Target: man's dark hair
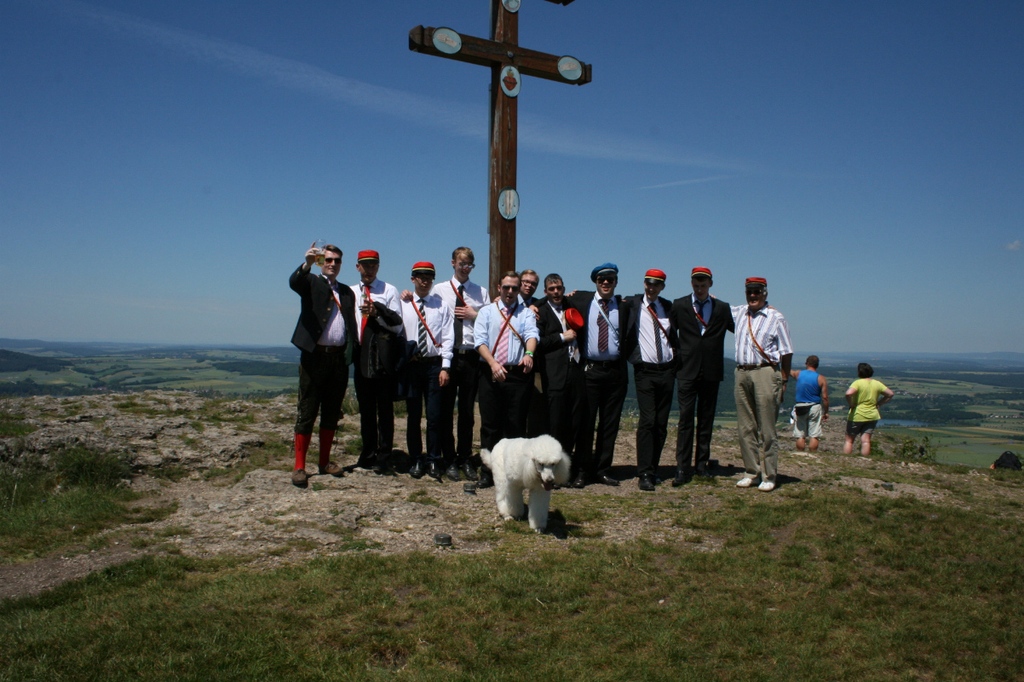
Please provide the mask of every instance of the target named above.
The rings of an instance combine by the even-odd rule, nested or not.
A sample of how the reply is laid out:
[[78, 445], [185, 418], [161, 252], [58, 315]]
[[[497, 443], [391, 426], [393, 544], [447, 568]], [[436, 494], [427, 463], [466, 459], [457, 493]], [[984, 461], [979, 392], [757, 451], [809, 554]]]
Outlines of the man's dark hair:
[[545, 289], [552, 284], [556, 282], [560, 284], [564, 284], [562, 277], [556, 273], [551, 273], [545, 277], [544, 282]]
[[817, 370], [819, 366], [819, 357], [815, 355], [811, 355], [806, 358], [805, 365]]
[[332, 244], [326, 244], [323, 248], [323, 252], [331, 251], [329, 252], [337, 253], [339, 257], [343, 257], [343, 253], [340, 248]]
[[511, 277], [521, 281], [521, 276], [517, 271], [512, 270], [502, 273], [501, 280]]
[[859, 363], [857, 368], [858, 378], [869, 378], [873, 376], [873, 369], [871, 365], [867, 363]]

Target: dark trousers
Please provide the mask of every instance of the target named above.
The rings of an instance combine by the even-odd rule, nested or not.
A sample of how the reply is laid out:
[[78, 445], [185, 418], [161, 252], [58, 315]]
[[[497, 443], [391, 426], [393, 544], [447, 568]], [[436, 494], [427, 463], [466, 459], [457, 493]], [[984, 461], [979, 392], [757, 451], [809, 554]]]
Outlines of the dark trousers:
[[[580, 436], [585, 416], [584, 383], [584, 375], [583, 366], [579, 363], [571, 363], [568, 369], [568, 377], [564, 386], [556, 389], [548, 386], [542, 396], [547, 409], [548, 433], [557, 439], [566, 453], [572, 456]], [[576, 457], [573, 457], [574, 469], [576, 468]]]
[[[449, 382], [442, 392], [442, 410], [440, 428], [441, 451], [446, 465], [463, 463], [469, 460], [473, 453], [473, 445], [475, 418], [474, 410], [478, 391], [481, 361], [477, 352], [463, 353], [457, 350], [453, 358]], [[454, 413], [457, 404], [458, 409], [457, 440], [453, 431]]]
[[[678, 401], [680, 416], [677, 439], [676, 458], [678, 470], [683, 473], [696, 469], [705, 470], [710, 457], [710, 448], [720, 382], [697, 379], [678, 379]], [[695, 415], [696, 417], [696, 456], [694, 453]]]
[[[585, 419], [576, 450], [579, 459], [578, 470], [593, 475], [607, 475], [613, 461], [615, 441], [618, 433], [621, 413], [629, 384], [625, 360], [601, 363], [585, 363], [584, 372], [585, 396]], [[596, 428], [596, 444], [594, 435]]]
[[[440, 429], [442, 406], [442, 389], [438, 383], [441, 366], [441, 357], [410, 362], [407, 366], [407, 376], [410, 394], [406, 401], [408, 414], [407, 425], [407, 450], [412, 461], [441, 462]], [[423, 450], [421, 420], [426, 405], [426, 456], [424, 459]]]
[[634, 365], [634, 378], [639, 410], [639, 421], [636, 434], [637, 462], [637, 475], [649, 474], [656, 475], [662, 451], [667, 437], [667, 426], [672, 403], [675, 378], [675, 372], [671, 363], [663, 365], [643, 364]]
[[355, 386], [360, 415], [360, 421], [362, 442], [361, 459], [368, 458], [376, 454], [378, 459], [390, 456], [393, 447], [394, 433], [394, 414], [393, 401], [395, 393], [395, 379], [388, 377], [367, 379], [357, 371], [355, 375]]
[[479, 394], [481, 417], [481, 448], [491, 450], [502, 438], [515, 438], [525, 436], [528, 405], [527, 398], [533, 374], [526, 374], [521, 366], [508, 366], [505, 381], [493, 381], [488, 367], [481, 368]]
[[320, 430], [336, 430], [340, 416], [342, 404], [349, 380], [349, 370], [344, 351], [327, 354], [318, 352], [312, 353], [302, 351], [300, 359], [297, 416], [294, 433], [311, 435], [318, 411], [320, 415]]
[[535, 369], [530, 375], [528, 394], [526, 399], [528, 404], [526, 427], [526, 437], [534, 437], [544, 434], [549, 433], [548, 416], [545, 397], [540, 387], [540, 376]]

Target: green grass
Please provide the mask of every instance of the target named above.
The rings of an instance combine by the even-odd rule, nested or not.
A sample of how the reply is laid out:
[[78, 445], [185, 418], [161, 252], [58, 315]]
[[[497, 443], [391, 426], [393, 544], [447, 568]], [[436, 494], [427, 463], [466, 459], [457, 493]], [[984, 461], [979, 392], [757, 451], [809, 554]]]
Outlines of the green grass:
[[25, 422], [23, 415], [2, 410], [0, 413], [0, 437], [6, 438], [11, 437], [24, 436], [36, 430], [34, 426]]
[[[980, 512], [935, 506], [908, 499], [876, 499], [854, 492], [817, 488], [776, 496], [733, 495], [719, 512], [674, 510], [687, 526], [676, 541], [657, 545], [641, 541], [618, 544], [597, 540], [558, 542], [530, 533], [503, 533], [500, 542], [516, 549], [478, 554], [426, 553], [385, 556], [357, 552], [261, 573], [225, 560], [150, 557], [101, 572], [38, 597], [0, 603], [0, 650], [5, 661], [0, 679], [392, 679], [397, 673], [408, 679], [778, 680], [1018, 679], [1024, 650], [1021, 638], [1024, 535]], [[567, 522], [578, 523], [594, 510], [565, 508]], [[720, 551], [699, 551], [710, 537], [724, 541]], [[1004, 484], [1020, 487], [1020, 478], [1007, 477]]]
[[35, 559], [57, 549], [84, 543], [95, 545], [98, 532], [126, 523], [143, 523], [163, 518], [172, 509], [130, 505], [140, 497], [120, 484], [129, 474], [126, 462], [117, 456], [75, 447], [54, 454], [54, 468], [29, 467], [0, 469], [0, 564]]

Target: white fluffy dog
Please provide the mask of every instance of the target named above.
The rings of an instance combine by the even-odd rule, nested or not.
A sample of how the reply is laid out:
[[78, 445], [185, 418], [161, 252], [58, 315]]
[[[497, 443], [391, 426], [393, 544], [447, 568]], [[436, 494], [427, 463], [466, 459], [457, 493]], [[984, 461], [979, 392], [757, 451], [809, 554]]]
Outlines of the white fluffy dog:
[[522, 518], [524, 514], [523, 490], [529, 488], [529, 523], [531, 528], [538, 532], [543, 532], [547, 525], [551, 491], [556, 484], [561, 485], [568, 481], [570, 470], [570, 459], [556, 439], [547, 434], [534, 438], [503, 439], [496, 444], [493, 451], [484, 450], [480, 453], [483, 461], [492, 471], [496, 490], [496, 501], [499, 513], [506, 519]]

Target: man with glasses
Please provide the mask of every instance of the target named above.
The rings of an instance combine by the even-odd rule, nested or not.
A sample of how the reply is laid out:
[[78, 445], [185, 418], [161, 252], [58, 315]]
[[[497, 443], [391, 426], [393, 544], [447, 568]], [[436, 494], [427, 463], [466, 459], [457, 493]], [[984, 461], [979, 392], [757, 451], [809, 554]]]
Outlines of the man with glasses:
[[[443, 388], [448, 385], [453, 353], [453, 314], [437, 294], [432, 294], [431, 290], [435, 277], [435, 270], [432, 263], [423, 261], [414, 264], [410, 275], [415, 294], [401, 306], [406, 339], [416, 347], [407, 365], [405, 377], [407, 415], [407, 448], [412, 463], [409, 474], [414, 478], [420, 478], [425, 474], [440, 481], [442, 477], [442, 458], [440, 441]], [[420, 424], [426, 403], [426, 455], [424, 458]]]
[[394, 440], [394, 411], [393, 404], [396, 388], [395, 368], [398, 348], [393, 336], [403, 334], [401, 304], [397, 288], [377, 278], [379, 267], [379, 253], [373, 249], [358, 252], [356, 268], [360, 274], [360, 282], [351, 287], [359, 306], [359, 326], [357, 330], [359, 346], [359, 360], [354, 379], [360, 415], [362, 448], [356, 467], [371, 468], [376, 473], [387, 473]]
[[[301, 350], [297, 415], [294, 431], [295, 468], [292, 474], [292, 484], [305, 488], [308, 484], [308, 475], [305, 470], [306, 457], [318, 411], [320, 418], [319, 445], [319, 473], [342, 476], [342, 467], [330, 461], [330, 452], [349, 378], [349, 364], [352, 360], [356, 325], [355, 318], [355, 297], [350, 289], [337, 281], [342, 259], [342, 250], [328, 243], [321, 253], [313, 244], [305, 254], [305, 260], [290, 276], [289, 285], [301, 298], [301, 311], [291, 342]], [[324, 258], [320, 276], [311, 272], [312, 265], [321, 254]]]
[[[452, 254], [453, 278], [435, 285], [433, 290], [453, 313], [453, 357], [449, 383], [444, 387], [440, 431], [442, 453], [448, 467], [445, 475], [457, 482], [461, 473], [469, 480], [478, 480], [472, 461], [475, 418], [474, 413], [480, 374], [480, 361], [476, 349], [474, 331], [478, 311], [488, 303], [488, 292], [485, 288], [470, 281], [469, 276], [475, 266], [473, 250], [463, 246], [455, 249]], [[453, 432], [455, 406], [458, 405], [457, 438]]]
[[[592, 270], [591, 279], [597, 286], [597, 292], [577, 292], [567, 300], [583, 314], [584, 323], [577, 337], [584, 367], [585, 387], [585, 417], [582, 429], [584, 434], [576, 447], [580, 467], [576, 478], [571, 482], [572, 487], [583, 488], [590, 481], [618, 487], [619, 481], [610, 475], [619, 423], [628, 385], [626, 360], [621, 347], [624, 328], [621, 323], [627, 319], [631, 303], [614, 294], [618, 279], [618, 267], [613, 263], [603, 263]], [[596, 442], [590, 435], [596, 431]]]
[[[535, 437], [548, 432], [547, 419], [544, 397], [542, 394], [541, 377], [535, 369], [533, 380], [530, 384], [527, 397], [528, 409], [526, 432], [526, 437]], [[540, 281], [538, 273], [531, 269], [525, 269], [520, 272], [521, 281], [520, 300], [525, 307], [538, 310], [537, 306], [539, 299], [536, 294]]]
[[573, 458], [573, 477], [578, 473], [579, 463], [575, 454], [576, 444], [581, 435], [581, 427], [583, 420], [584, 373], [577, 341], [577, 333], [573, 325], [572, 316], [580, 313], [571, 308], [564, 296], [565, 289], [561, 275], [551, 273], [545, 279], [545, 297], [538, 301], [538, 339], [536, 372], [540, 374], [542, 383], [541, 402], [547, 413], [547, 431], [559, 441], [564, 451]]
[[791, 370], [792, 348], [787, 322], [782, 314], [767, 303], [767, 283], [765, 278], [751, 277], [745, 281], [746, 305], [735, 306], [731, 309], [735, 327], [735, 358], [736, 362], [735, 393], [738, 435], [745, 469], [744, 475], [737, 483], [737, 487], [749, 488], [760, 478], [759, 490], [769, 492], [776, 487], [778, 455], [778, 441], [776, 427], [779, 406], [782, 402]]
[[[531, 374], [538, 336], [534, 312], [520, 302], [520, 275], [514, 271], [508, 271], [501, 279], [499, 300], [483, 308], [477, 317], [474, 336], [477, 350], [482, 361], [479, 392], [481, 419], [481, 449], [492, 450], [502, 438], [516, 438], [525, 436], [528, 405], [528, 391], [533, 378]], [[492, 473], [485, 465], [481, 467], [479, 487], [485, 488], [493, 485]]]
[[639, 414], [636, 438], [638, 486], [641, 491], [654, 491], [657, 483], [657, 471], [661, 455], [667, 436], [667, 427], [673, 396], [676, 361], [674, 348], [677, 344], [676, 332], [669, 318], [672, 303], [659, 295], [665, 289], [666, 273], [658, 268], [647, 270], [643, 282], [645, 292], [628, 298], [631, 304], [625, 327], [624, 354], [633, 367]]
[[719, 389], [724, 376], [724, 341], [726, 333], [734, 330], [734, 322], [729, 303], [710, 297], [709, 290], [714, 285], [710, 268], [699, 266], [691, 270], [692, 294], [675, 300], [672, 305], [671, 318], [679, 338], [679, 364], [676, 377], [678, 394], [679, 416], [676, 450], [677, 471], [673, 483], [674, 487], [683, 485], [696, 477], [712, 478], [709, 464], [711, 443]]

